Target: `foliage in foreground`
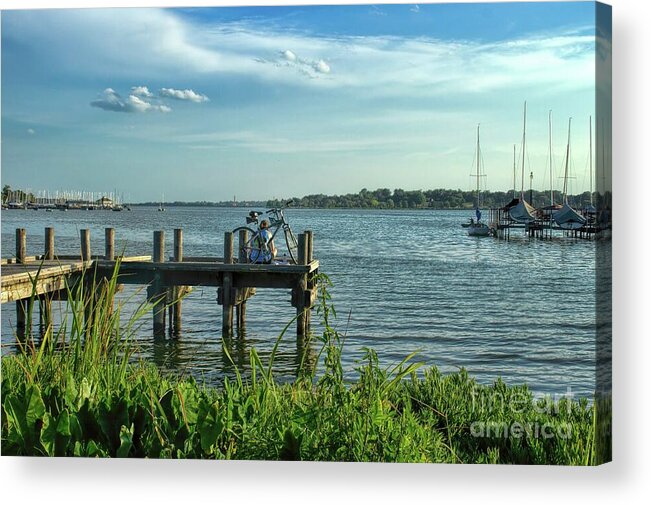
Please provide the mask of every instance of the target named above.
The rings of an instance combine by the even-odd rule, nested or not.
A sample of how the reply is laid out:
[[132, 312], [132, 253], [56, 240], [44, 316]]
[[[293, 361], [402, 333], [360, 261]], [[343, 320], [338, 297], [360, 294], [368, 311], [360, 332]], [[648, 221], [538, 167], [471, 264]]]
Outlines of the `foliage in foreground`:
[[[320, 278], [320, 311], [324, 324], [319, 358], [324, 370], [317, 375], [302, 368], [293, 384], [278, 384], [272, 374], [273, 356], [265, 367], [253, 348], [250, 353], [252, 373], [246, 381], [239, 375], [219, 389], [206, 387], [193, 380], [163, 376], [156, 368], [143, 362], [134, 362], [120, 330], [119, 308], [110, 310], [116, 278], [102, 285], [99, 297], [85, 297], [81, 287], [71, 298], [72, 321], [55, 335], [49, 327], [40, 345], [25, 346], [22, 354], [2, 358], [2, 455], [26, 455], [351, 461], [560, 464], [583, 465], [601, 462], [595, 443], [594, 409], [584, 401], [537, 399], [525, 386], [509, 387], [499, 380], [492, 386], [480, 386], [464, 371], [443, 376], [436, 368], [423, 369], [409, 357], [394, 367], [382, 368], [373, 350], [367, 350], [355, 383], [345, 382], [341, 365], [342, 337], [329, 323], [334, 314], [327, 291], [328, 279]], [[126, 326], [131, 332], [136, 318], [149, 311], [145, 306]], [[92, 302], [94, 317], [86, 322], [82, 318]]]

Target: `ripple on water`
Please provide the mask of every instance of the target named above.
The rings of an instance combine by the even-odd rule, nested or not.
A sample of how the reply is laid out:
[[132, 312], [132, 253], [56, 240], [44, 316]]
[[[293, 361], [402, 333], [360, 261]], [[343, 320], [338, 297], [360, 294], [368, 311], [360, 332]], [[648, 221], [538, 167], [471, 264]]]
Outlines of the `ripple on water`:
[[[314, 252], [321, 262], [321, 270], [333, 279], [332, 296], [339, 316], [333, 323], [347, 336], [343, 362], [348, 378], [352, 376], [365, 347], [374, 347], [381, 358], [397, 362], [412, 351], [419, 350], [418, 359], [448, 372], [464, 367], [483, 383], [491, 383], [499, 376], [509, 383], [527, 382], [533, 390], [561, 394], [570, 386], [574, 392], [589, 396], [594, 389], [595, 359], [595, 243], [563, 238], [551, 241], [529, 240], [515, 234], [510, 242], [469, 237], [459, 224], [467, 219], [467, 213], [452, 211], [290, 210], [286, 214], [295, 231], [314, 230]], [[64, 213], [10, 211], [2, 213], [2, 249], [14, 251], [14, 228], [25, 227], [28, 235], [28, 255], [40, 254], [43, 248], [43, 227], [54, 226], [59, 253], [77, 253], [79, 228], [90, 228], [94, 254], [102, 254], [104, 227], [115, 227], [118, 250], [125, 246], [127, 254], [151, 254], [152, 230], [166, 229], [166, 250], [172, 251], [173, 228], [184, 228], [184, 253], [188, 256], [221, 256], [224, 231], [241, 225], [249, 209], [168, 208], [168, 212], [159, 213], [154, 209], [136, 208], [131, 212], [72, 211]], [[248, 309], [246, 335], [221, 344], [221, 309], [216, 303], [216, 288], [198, 287], [183, 302], [183, 331], [179, 338], [153, 342], [150, 321], [145, 319], [137, 337], [143, 355], [165, 370], [192, 374], [215, 383], [235, 373], [228, 353], [245, 374], [248, 369], [248, 354], [252, 346], [267, 360], [279, 333], [294, 315], [288, 291], [259, 290]], [[283, 380], [291, 380], [304, 350], [298, 345], [292, 331], [287, 333], [275, 359], [276, 374]], [[2, 353], [14, 352], [11, 310], [2, 310]], [[121, 295], [127, 313], [141, 303], [144, 294], [129, 286]], [[316, 354], [314, 343], [310, 352]]]

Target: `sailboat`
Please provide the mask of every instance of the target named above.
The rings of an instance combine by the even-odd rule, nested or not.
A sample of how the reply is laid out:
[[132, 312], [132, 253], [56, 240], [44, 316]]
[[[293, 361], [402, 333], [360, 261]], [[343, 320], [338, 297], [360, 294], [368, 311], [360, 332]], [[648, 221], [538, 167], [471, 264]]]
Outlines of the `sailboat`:
[[164, 193], [161, 201], [159, 205], [158, 211], [160, 212], [165, 211], [165, 208], [163, 203], [164, 201]]
[[509, 209], [509, 215], [512, 220], [518, 223], [523, 223], [527, 224], [535, 221], [534, 212], [535, 214], [535, 209], [528, 203], [524, 200], [524, 180], [525, 158], [526, 134], [526, 100], [524, 106], [524, 121], [522, 143], [522, 182], [519, 202]]
[[477, 127], [477, 148], [476, 146], [477, 155], [476, 168], [477, 172], [475, 177], [477, 178], [477, 195], [475, 211], [476, 217], [476, 222], [471, 221], [468, 227], [468, 236], [490, 236], [490, 229], [486, 224], [481, 222], [480, 197], [480, 161], [481, 157], [479, 133], [479, 124]]
[[561, 209], [554, 213], [553, 217], [554, 221], [560, 228], [568, 230], [574, 230], [582, 228], [586, 223], [586, 219], [574, 210], [568, 203], [567, 188], [568, 175], [570, 151], [570, 141], [571, 119], [570, 117], [568, 124], [568, 138], [566, 152], [563, 193], [564, 195], [564, 202]]
[[554, 177], [553, 166], [552, 133], [552, 112], [550, 109], [549, 114], [549, 149], [548, 153], [549, 161], [550, 187], [550, 205], [538, 209], [543, 218], [550, 228], [553, 221], [553, 217], [554, 213], [561, 209], [561, 206], [555, 203], [554, 198], [554, 186], [553, 181]]
[[594, 223], [596, 216], [597, 211], [593, 203], [593, 178], [592, 180], [593, 172], [592, 149], [592, 124], [591, 117], [590, 115], [589, 132], [589, 175], [590, 185], [589, 189], [590, 193], [589, 205], [583, 209], [583, 213], [586, 218], [590, 223]]

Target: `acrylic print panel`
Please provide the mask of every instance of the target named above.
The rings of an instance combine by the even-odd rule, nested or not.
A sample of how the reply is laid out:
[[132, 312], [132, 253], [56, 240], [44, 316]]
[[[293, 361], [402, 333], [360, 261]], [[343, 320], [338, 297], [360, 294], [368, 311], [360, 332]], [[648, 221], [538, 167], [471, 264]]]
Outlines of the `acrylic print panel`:
[[590, 2], [444, 4], [25, 10], [2, 11], [2, 453], [11, 455], [576, 465], [598, 465], [611, 458], [611, 11], [608, 5]]

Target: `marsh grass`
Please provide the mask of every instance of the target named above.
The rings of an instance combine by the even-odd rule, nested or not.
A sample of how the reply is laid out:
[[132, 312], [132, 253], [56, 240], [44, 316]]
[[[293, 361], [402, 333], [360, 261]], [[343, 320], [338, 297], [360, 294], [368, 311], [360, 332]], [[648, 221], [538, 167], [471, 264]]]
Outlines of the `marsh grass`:
[[[594, 408], [584, 400], [537, 398], [524, 386], [508, 386], [499, 380], [490, 386], [480, 385], [464, 371], [445, 375], [414, 360], [415, 353], [390, 366], [382, 366], [374, 350], [366, 349], [354, 382], [345, 382], [341, 361], [346, 339], [332, 325], [337, 316], [329, 294], [330, 280], [323, 274], [316, 279], [319, 291], [318, 313], [324, 331], [311, 337], [320, 347], [316, 368], [300, 363], [294, 383], [281, 385], [273, 376], [273, 362], [279, 345], [294, 321], [290, 321], [278, 337], [266, 364], [252, 347], [249, 353], [250, 373], [245, 379], [235, 367], [235, 379], [225, 378], [221, 389], [207, 387], [191, 378], [165, 376], [150, 364], [135, 358], [131, 337], [152, 306], [145, 303], [121, 322], [122, 304], [113, 302], [119, 280], [118, 266], [109, 280], [96, 280], [90, 271], [85, 274], [88, 281], [69, 289], [67, 317], [55, 333], [50, 324], [38, 345], [29, 339], [17, 355], [2, 358], [2, 454], [19, 455], [291, 460], [545, 464], [587, 465], [600, 463]], [[534, 430], [545, 425], [555, 435], [547, 438]]]

